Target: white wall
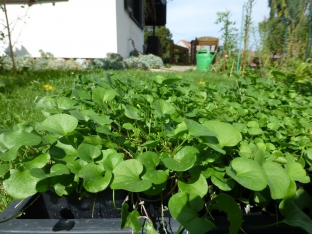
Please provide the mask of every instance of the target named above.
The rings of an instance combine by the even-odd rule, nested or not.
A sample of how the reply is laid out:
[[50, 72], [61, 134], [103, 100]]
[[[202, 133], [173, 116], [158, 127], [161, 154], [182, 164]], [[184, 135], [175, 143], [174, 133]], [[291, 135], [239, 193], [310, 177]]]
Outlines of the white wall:
[[130, 52], [134, 50], [132, 43], [132, 39], [134, 41], [135, 47], [139, 52], [143, 53], [144, 37], [144, 33], [142, 29], [133, 21], [129, 15], [129, 14], [124, 8], [124, 1], [122, 0], [117, 0], [117, 11], [116, 13], [118, 17], [117, 18], [117, 33], [118, 49], [118, 53], [122, 55], [124, 57], [129, 57]]
[[[132, 21], [128, 14], [124, 9], [124, 0], [69, 0], [69, 2], [64, 2], [56, 3], [54, 7], [52, 4], [33, 5], [29, 8], [26, 4], [22, 9], [20, 5], [11, 5], [7, 6], [9, 17], [12, 24], [12, 38], [14, 42], [15, 52], [18, 55], [29, 55], [35, 57], [40, 57], [39, 49], [41, 49], [45, 52], [51, 52], [55, 57], [74, 58], [104, 58], [108, 52], [120, 53], [124, 57], [128, 57], [133, 48], [129, 38], [134, 39], [137, 48], [140, 52], [144, 42], [143, 31]], [[19, 15], [26, 15], [19, 20], [16, 20]], [[0, 20], [4, 19], [2, 13]], [[8, 43], [3, 47], [8, 48]]]

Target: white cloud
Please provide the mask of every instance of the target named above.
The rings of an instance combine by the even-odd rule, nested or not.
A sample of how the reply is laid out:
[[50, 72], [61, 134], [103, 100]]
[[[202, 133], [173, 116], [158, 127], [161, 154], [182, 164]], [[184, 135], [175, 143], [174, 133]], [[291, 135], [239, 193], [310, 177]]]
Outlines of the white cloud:
[[[217, 12], [231, 11], [231, 21], [236, 22], [236, 27], [240, 30], [241, 26], [243, 5], [248, 1], [246, 0], [172, 0], [167, 3], [167, 26], [173, 35], [173, 39], [176, 44], [181, 39], [191, 41], [197, 37], [206, 36], [211, 36], [220, 37], [221, 24], [216, 25], [215, 22], [217, 18]], [[268, 0], [257, 0], [253, 8], [252, 17], [253, 22], [256, 24], [269, 15]]]

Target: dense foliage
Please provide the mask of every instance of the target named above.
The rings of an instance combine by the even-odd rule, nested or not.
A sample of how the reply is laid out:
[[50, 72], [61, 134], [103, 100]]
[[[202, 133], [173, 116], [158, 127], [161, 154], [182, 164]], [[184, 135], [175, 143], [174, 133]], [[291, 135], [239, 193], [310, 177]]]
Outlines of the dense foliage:
[[311, 123], [312, 107], [311, 97], [302, 95], [295, 90], [273, 80], [239, 79], [229, 87], [222, 85], [217, 86], [203, 82], [195, 83], [193, 79], [181, 78], [170, 74], [166, 77], [157, 75], [143, 79], [134, 79], [126, 75], [116, 78], [106, 73], [102, 75], [90, 75], [80, 76], [73, 90], [69, 90], [62, 96], [47, 96], [38, 101], [37, 108], [47, 116], [43, 122], [32, 124], [19, 124], [0, 134], [0, 175], [4, 180], [4, 188], [8, 194], [17, 199], [22, 199], [39, 192], [43, 192], [52, 187], [59, 196], [66, 195], [77, 190], [81, 196], [109, 189], [126, 191], [137, 196], [138, 202], [134, 201], [135, 210], [128, 210], [131, 200], [122, 206], [122, 218], [127, 220], [122, 227], [129, 226], [137, 231], [142, 227], [137, 218], [146, 215], [138, 213], [146, 195], [168, 200], [169, 213], [191, 233], [204, 233], [215, 227], [210, 215], [217, 215], [216, 211], [225, 211], [231, 224], [229, 233], [237, 233], [243, 223], [243, 214], [249, 213], [251, 207], [276, 213], [275, 206], [279, 206], [279, 212], [284, 218], [282, 222], [299, 227], [310, 233], [312, 225], [311, 216], [312, 200], [306, 191], [310, 184], [310, 171], [312, 163]]

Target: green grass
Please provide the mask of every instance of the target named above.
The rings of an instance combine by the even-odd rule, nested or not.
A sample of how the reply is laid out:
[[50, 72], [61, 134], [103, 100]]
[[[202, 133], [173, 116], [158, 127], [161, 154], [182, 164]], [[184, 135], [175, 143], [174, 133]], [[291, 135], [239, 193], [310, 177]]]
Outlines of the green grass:
[[[89, 75], [104, 76], [103, 71], [84, 72], [80, 71], [31, 71], [18, 73], [14, 72], [8, 72], [5, 74], [0, 74], [0, 134], [2, 129], [8, 129], [12, 127], [12, 125], [19, 123], [25, 123], [35, 121], [41, 121], [45, 118], [42, 113], [35, 109], [36, 103], [43, 97], [47, 95], [58, 95], [71, 89], [79, 75]], [[183, 79], [192, 81], [195, 84], [210, 84], [232, 86], [235, 84], [235, 79], [226, 77], [219, 74], [208, 72], [187, 71], [185, 72], [152, 72], [136, 70], [118, 71], [109, 71], [110, 75], [114, 77], [126, 76], [135, 79], [144, 79], [151, 76], [180, 77]], [[1, 186], [1, 180], [0, 182], [0, 213], [4, 210], [11, 201], [11, 198], [5, 194]], [[51, 89], [45, 89], [50, 86], [54, 88]], [[49, 85], [45, 88], [43, 87]]]

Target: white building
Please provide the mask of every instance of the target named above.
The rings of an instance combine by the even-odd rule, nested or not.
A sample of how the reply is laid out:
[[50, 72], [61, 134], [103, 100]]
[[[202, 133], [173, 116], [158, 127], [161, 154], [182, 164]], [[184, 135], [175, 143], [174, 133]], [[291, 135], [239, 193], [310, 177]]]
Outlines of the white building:
[[[118, 53], [124, 57], [128, 57], [130, 52], [134, 50], [134, 46], [139, 52], [143, 52], [144, 38], [144, 0], [84, 0], [6, 0], [14, 50], [14, 55], [26, 55], [34, 57], [40, 57], [39, 49], [45, 52], [51, 52], [55, 57], [70, 58], [104, 58], [108, 52]], [[6, 36], [4, 43], [0, 48], [0, 55], [9, 52], [9, 44]], [[1, 24], [0, 27], [2, 32], [6, 33], [4, 13], [1, 13], [0, 19]], [[37, 2], [29, 7], [27, 3]]]

